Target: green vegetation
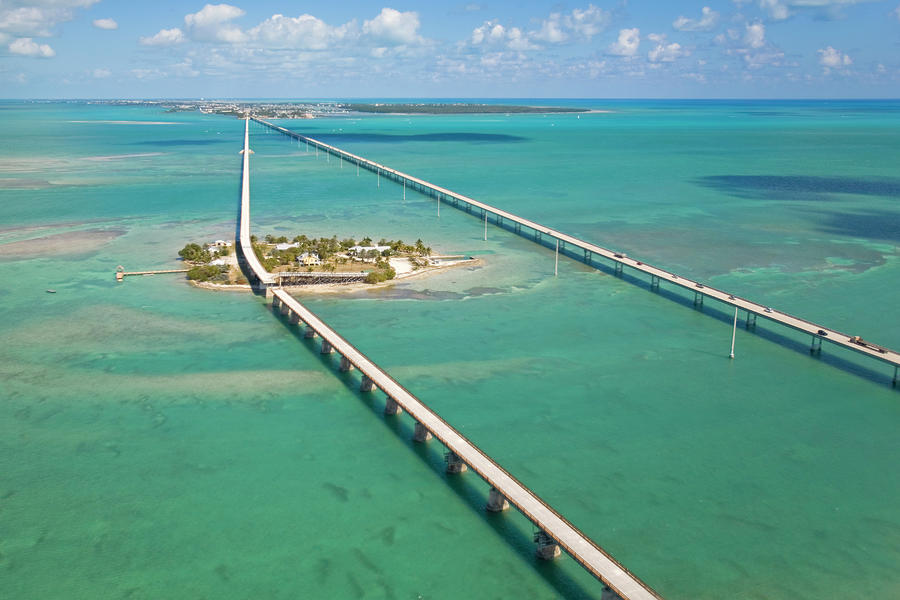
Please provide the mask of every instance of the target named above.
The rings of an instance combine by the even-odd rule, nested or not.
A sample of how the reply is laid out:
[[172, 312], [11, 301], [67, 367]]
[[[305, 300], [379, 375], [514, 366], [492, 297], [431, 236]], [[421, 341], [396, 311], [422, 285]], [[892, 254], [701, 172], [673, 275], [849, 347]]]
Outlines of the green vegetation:
[[193, 266], [186, 275], [189, 280], [202, 282], [211, 281], [228, 281], [228, 268], [224, 266], [204, 265]]
[[389, 264], [386, 260], [377, 259], [375, 263], [375, 270], [368, 273], [365, 279], [366, 283], [374, 284], [386, 281], [392, 279], [396, 276], [396, 272]]
[[194, 263], [207, 263], [211, 261], [212, 257], [208, 250], [195, 243], [188, 243], [178, 254], [184, 261]]

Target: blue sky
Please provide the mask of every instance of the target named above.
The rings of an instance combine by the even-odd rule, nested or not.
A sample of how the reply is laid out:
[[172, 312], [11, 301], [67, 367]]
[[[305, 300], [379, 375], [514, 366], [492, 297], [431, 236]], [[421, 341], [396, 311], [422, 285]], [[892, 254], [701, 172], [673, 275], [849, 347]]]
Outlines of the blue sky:
[[431, 3], [349, 0], [318, 2], [262, 0], [215, 4], [162, 0], [0, 0], [0, 98], [315, 97], [675, 97], [679, 98], [900, 97], [900, 0], [761, 0], [542, 2], [529, 0]]

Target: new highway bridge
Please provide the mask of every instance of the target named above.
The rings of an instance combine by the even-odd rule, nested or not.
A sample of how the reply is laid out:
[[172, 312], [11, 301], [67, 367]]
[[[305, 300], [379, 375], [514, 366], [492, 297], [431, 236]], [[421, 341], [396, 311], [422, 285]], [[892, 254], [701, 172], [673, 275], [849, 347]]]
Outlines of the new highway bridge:
[[250, 239], [249, 134], [249, 119], [245, 124], [242, 168], [241, 200], [239, 216], [237, 254], [249, 279], [272, 300], [273, 307], [289, 318], [291, 323], [304, 326], [306, 338], [321, 338], [322, 354], [340, 353], [341, 371], [358, 370], [362, 376], [360, 391], [369, 392], [379, 389], [387, 395], [386, 414], [397, 414], [405, 410], [415, 421], [415, 440], [423, 442], [436, 437], [447, 449], [445, 456], [448, 472], [458, 473], [470, 468], [483, 478], [491, 487], [486, 509], [500, 512], [512, 504], [539, 529], [534, 538], [541, 558], [552, 558], [559, 554], [561, 548], [603, 584], [601, 595], [602, 600], [660, 600], [660, 596], [522, 483], [504, 469], [458, 431], [311, 311], [276, 284], [276, 277], [265, 270], [255, 255]]
[[250, 117], [256, 122], [276, 132], [305, 143], [336, 157], [399, 183], [443, 202], [471, 213], [474, 208], [487, 223], [488, 216], [499, 226], [511, 229], [517, 234], [526, 235], [544, 246], [555, 241], [558, 249], [571, 256], [579, 253], [585, 263], [592, 264], [595, 256], [609, 259], [616, 274], [621, 275], [625, 267], [650, 277], [650, 289], [658, 289], [662, 282], [693, 294], [695, 305], [701, 305], [705, 297], [746, 313], [745, 325], [754, 327], [758, 317], [811, 336], [811, 352], [820, 350], [823, 340], [830, 343], [893, 367], [892, 383], [896, 388], [900, 374], [900, 353], [836, 330], [769, 307], [643, 262], [618, 251], [605, 248], [544, 226], [540, 224], [367, 159], [261, 119]]

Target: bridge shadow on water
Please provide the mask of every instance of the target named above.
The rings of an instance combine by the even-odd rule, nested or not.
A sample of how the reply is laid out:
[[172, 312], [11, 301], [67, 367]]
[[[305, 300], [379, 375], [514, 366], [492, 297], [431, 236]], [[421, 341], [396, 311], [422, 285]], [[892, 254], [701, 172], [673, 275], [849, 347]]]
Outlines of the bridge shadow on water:
[[[591, 600], [599, 599], [603, 585], [598, 580], [596, 593], [589, 591], [584, 584], [554, 562], [542, 560], [536, 556], [536, 548], [530, 534], [526, 534], [517, 518], [512, 518], [512, 512], [519, 512], [513, 504], [505, 512], [495, 513], [485, 510], [489, 487], [478, 474], [471, 470], [464, 474], [448, 474], [445, 470], [444, 454], [446, 447], [435, 438], [425, 443], [413, 442], [414, 422], [405, 412], [399, 415], [384, 415], [385, 395], [377, 388], [372, 392], [359, 392], [361, 377], [357, 370], [343, 372], [339, 370], [340, 354], [321, 354], [320, 349], [321, 338], [304, 338], [305, 326], [292, 324], [286, 316], [266, 305], [266, 310], [271, 312], [299, 342], [318, 358], [324, 367], [332, 372], [335, 376], [359, 402], [377, 418], [423, 462], [428, 466], [436, 479], [444, 482], [468, 508], [500, 538], [510, 546], [523, 562], [530, 565], [559, 595], [568, 599]], [[594, 577], [585, 571], [585, 578]], [[530, 523], [526, 516], [521, 515], [525, 522]]]

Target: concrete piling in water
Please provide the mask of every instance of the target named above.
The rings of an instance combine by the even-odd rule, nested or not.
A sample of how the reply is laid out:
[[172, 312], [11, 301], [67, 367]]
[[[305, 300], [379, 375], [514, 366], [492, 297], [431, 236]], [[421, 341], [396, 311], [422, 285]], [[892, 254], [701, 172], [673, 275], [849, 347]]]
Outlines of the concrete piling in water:
[[536, 555], [543, 560], [553, 560], [561, 554], [561, 549], [554, 539], [541, 529], [534, 534], [534, 541], [537, 545]]
[[363, 375], [360, 386], [360, 392], [371, 392], [375, 390], [375, 385], [373, 381], [367, 376]]
[[395, 400], [395, 399], [390, 396], [386, 397], [386, 402], [384, 410], [384, 415], [396, 415], [400, 414], [404, 411]]
[[304, 338], [308, 339], [312, 339], [314, 338], [318, 335], [315, 330], [311, 327], [307, 326], [306, 330], [304, 334]]
[[282, 315], [287, 315], [291, 310], [289, 306], [285, 303], [282, 302], [280, 307], [280, 311]]
[[340, 372], [347, 372], [353, 370], [353, 366], [349, 359], [345, 356], [342, 356], [340, 363]]
[[601, 592], [601, 600], [623, 600], [621, 596], [618, 594], [608, 586], [605, 584]]
[[289, 322], [296, 325], [300, 323], [300, 319], [299, 314], [296, 313], [292, 311], [289, 314]]
[[432, 434], [425, 426], [416, 421], [414, 430], [413, 441], [420, 443], [426, 442], [432, 438]]
[[335, 350], [329, 341], [323, 339], [321, 346], [320, 353], [324, 355], [334, 353]]
[[451, 451], [445, 452], [446, 470], [447, 473], [462, 473], [468, 470], [467, 466], [458, 455]]
[[501, 512], [509, 508], [509, 502], [493, 485], [490, 489], [487, 503], [485, 509], [491, 512]]

